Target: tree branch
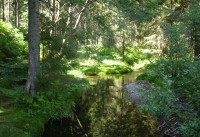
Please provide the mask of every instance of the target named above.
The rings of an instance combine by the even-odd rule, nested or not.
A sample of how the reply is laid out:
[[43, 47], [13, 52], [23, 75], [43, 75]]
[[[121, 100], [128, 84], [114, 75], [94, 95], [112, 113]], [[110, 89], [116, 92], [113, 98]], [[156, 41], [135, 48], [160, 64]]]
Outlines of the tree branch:
[[73, 28], [73, 30], [76, 30], [78, 26], [78, 25], [80, 22], [82, 16], [87, 7], [88, 6], [93, 3], [97, 1], [98, 0], [93, 0], [89, 1], [91, 0], [86, 0], [86, 1], [84, 5], [79, 13], [75, 24]]

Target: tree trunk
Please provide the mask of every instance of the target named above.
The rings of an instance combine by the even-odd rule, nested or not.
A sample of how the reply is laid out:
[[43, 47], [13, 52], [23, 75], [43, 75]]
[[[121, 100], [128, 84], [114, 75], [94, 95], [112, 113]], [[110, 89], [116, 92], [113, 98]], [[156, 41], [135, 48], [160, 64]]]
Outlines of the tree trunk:
[[15, 0], [14, 2], [14, 6], [15, 20], [15, 27], [19, 27], [19, 0]]
[[5, 16], [5, 2], [6, 1], [2, 0], [2, 20], [5, 21], [6, 21]]
[[10, 9], [11, 11], [10, 6], [10, 0], [8, 0], [8, 22], [10, 22]]
[[20, 0], [17, 0], [18, 4], [17, 5], [17, 27], [20, 27]]
[[26, 85], [26, 89], [29, 94], [33, 97], [36, 95], [36, 82], [38, 79], [39, 70], [40, 54], [40, 49], [39, 44], [40, 40], [39, 29], [39, 0], [28, 0], [28, 17], [29, 15], [28, 29], [29, 39], [28, 37], [29, 47], [29, 62], [28, 79]]
[[52, 35], [55, 36], [55, 28], [56, 24], [55, 19], [56, 14], [55, 16], [56, 12], [55, 6], [56, 8], [55, 0], [53, 0], [53, 4], [52, 2], [53, 5], [52, 10], [53, 14], [52, 12], [52, 24], [53, 22], [52, 27]]
[[[195, 34], [194, 39], [194, 56], [195, 60], [200, 60], [200, 36], [197, 34], [199, 33]], [[200, 32], [200, 31], [199, 30], [199, 32]]]
[[196, 60], [200, 60], [200, 34], [199, 36], [200, 32], [199, 25], [198, 23], [193, 23], [191, 31], [191, 41], [194, 51], [194, 59]]
[[125, 35], [123, 31], [122, 40], [122, 58], [124, 62], [125, 59]]

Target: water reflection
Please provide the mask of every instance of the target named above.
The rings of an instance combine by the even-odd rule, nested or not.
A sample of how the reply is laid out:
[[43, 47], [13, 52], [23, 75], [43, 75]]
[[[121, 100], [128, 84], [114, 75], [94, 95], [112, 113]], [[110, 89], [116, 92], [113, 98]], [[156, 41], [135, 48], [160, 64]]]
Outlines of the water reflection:
[[[111, 78], [97, 79], [92, 79], [96, 84], [91, 88], [84, 92], [83, 97], [82, 95], [82, 100], [79, 105], [79, 117], [85, 126], [84, 128], [87, 130], [87, 136], [96, 137], [124, 137], [122, 136], [129, 137], [148, 137], [155, 136], [155, 132], [156, 126], [155, 119], [147, 114], [140, 112], [136, 104], [131, 103], [126, 99], [123, 91], [122, 90], [122, 85], [126, 82], [124, 77], [109, 77]], [[84, 121], [87, 119], [86, 123]]]
[[71, 120], [66, 121], [70, 127], [64, 127], [72, 129], [67, 131], [63, 136], [70, 137], [113, 137], [155, 137], [156, 129], [156, 124], [155, 119], [151, 116], [147, 114], [140, 112], [136, 104], [134, 104], [126, 99], [125, 94], [122, 90], [122, 86], [124, 83], [128, 83], [133, 81], [133, 76], [131, 81], [128, 76], [111, 76], [104, 78], [99, 78], [95, 77], [91, 78], [88, 78], [90, 82], [94, 84], [93, 86], [88, 89], [84, 91], [79, 103], [77, 105], [75, 112], [75, 116]]

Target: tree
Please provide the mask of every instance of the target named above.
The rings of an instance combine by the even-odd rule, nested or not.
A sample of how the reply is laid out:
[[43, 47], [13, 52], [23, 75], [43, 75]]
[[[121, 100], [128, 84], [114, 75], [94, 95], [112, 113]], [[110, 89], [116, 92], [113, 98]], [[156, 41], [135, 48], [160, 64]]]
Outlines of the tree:
[[40, 48], [39, 46], [40, 42], [39, 25], [39, 0], [28, 0], [28, 13], [29, 19], [28, 26], [28, 30], [29, 54], [29, 62], [28, 79], [26, 85], [26, 89], [29, 94], [33, 97], [36, 95], [36, 81], [38, 80], [40, 56]]
[[4, 0], [2, 0], [2, 15], [3, 13], [2, 17], [3, 15], [2, 19], [3, 21], [7, 20], [5, 18], [5, 5]]
[[20, 10], [19, 12], [20, 8], [18, 7], [20, 7], [19, 3], [20, 5], [20, 1], [19, 0], [15, 0], [14, 3], [14, 8], [15, 16], [14, 14], [15, 18], [15, 27], [19, 27], [19, 14]]

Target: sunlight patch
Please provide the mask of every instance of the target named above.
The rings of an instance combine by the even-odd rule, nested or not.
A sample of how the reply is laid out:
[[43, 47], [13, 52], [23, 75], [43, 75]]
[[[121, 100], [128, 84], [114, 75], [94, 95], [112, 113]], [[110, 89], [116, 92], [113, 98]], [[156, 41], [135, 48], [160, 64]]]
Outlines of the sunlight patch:
[[0, 110], [0, 114], [4, 112], [1, 108]]
[[107, 65], [125, 65], [125, 63], [118, 60], [108, 60], [106, 59], [101, 62]]
[[73, 75], [75, 77], [79, 78], [83, 78], [84, 76], [84, 74], [79, 70], [69, 70], [68, 73], [69, 75]]

